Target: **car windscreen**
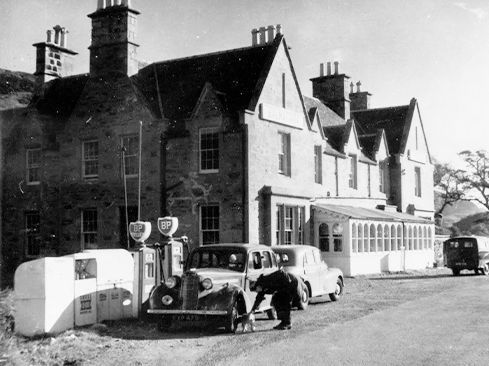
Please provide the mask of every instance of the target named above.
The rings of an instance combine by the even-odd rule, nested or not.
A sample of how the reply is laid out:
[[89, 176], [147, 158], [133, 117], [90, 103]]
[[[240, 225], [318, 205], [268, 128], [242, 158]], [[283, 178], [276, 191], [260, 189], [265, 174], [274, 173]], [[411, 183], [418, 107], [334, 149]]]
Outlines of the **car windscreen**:
[[239, 272], [243, 272], [245, 268], [245, 263], [246, 253], [241, 251], [233, 250], [211, 249], [200, 249], [192, 253], [188, 264], [188, 268], [218, 268], [231, 270]]

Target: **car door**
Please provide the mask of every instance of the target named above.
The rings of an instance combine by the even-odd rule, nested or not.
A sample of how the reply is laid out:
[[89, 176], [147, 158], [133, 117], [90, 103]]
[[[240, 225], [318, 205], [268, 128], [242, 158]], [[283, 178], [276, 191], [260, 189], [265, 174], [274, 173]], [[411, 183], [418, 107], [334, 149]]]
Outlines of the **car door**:
[[[312, 252], [316, 264], [318, 280], [318, 285], [317, 287], [318, 291], [318, 295], [322, 295], [330, 293], [331, 285], [333, 274], [329, 270], [327, 265], [321, 257], [319, 250], [314, 250], [313, 248]], [[336, 283], [336, 279], [334, 279], [334, 283]]]
[[312, 249], [307, 248], [303, 254], [303, 262], [304, 272], [306, 277], [309, 282], [311, 289], [311, 296], [318, 296], [322, 292], [320, 275], [318, 263], [317, 264], [313, 254]]

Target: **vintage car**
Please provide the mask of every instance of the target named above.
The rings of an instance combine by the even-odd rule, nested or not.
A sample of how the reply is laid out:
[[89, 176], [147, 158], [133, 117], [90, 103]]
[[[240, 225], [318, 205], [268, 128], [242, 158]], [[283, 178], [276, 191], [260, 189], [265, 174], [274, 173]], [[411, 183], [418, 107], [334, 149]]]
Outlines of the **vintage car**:
[[344, 279], [342, 271], [337, 268], [329, 268], [322, 258], [319, 249], [315, 247], [307, 245], [284, 245], [282, 246], [273, 246], [272, 248], [277, 255], [279, 264], [286, 271], [301, 277], [307, 286], [308, 292], [305, 293], [301, 303], [296, 305], [301, 309], [305, 309], [309, 303], [309, 298], [328, 294], [332, 301], [337, 301], [343, 292], [344, 284]]
[[461, 236], [451, 238], [445, 241], [443, 245], [444, 261], [446, 267], [450, 268], [455, 276], [459, 275], [461, 270], [473, 270], [476, 274], [480, 272], [481, 274], [488, 275], [489, 273], [489, 237], [473, 236]]
[[[278, 270], [278, 265], [275, 254], [268, 246], [244, 244], [215, 244], [196, 248], [189, 255], [183, 275], [170, 277], [163, 283], [155, 288], [150, 295], [148, 313], [160, 315], [160, 329], [164, 330], [170, 327], [173, 321], [208, 321], [215, 325], [222, 326], [229, 332], [235, 332], [241, 316], [250, 311], [256, 295], [250, 288], [250, 283], [253, 284], [261, 274], [267, 274]], [[271, 296], [267, 296], [257, 311], [265, 311], [270, 319], [275, 319], [276, 314], [271, 304]]]

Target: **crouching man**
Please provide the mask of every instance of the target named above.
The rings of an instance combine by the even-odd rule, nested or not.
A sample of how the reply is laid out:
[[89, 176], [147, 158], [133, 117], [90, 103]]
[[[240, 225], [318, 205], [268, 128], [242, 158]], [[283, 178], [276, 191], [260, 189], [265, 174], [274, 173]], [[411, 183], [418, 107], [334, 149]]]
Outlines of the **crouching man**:
[[282, 330], [286, 330], [291, 329], [291, 317], [290, 313], [292, 305], [300, 302], [305, 288], [305, 285], [301, 278], [300, 278], [281, 269], [267, 275], [260, 275], [257, 280], [252, 289], [256, 291], [257, 295], [251, 311], [252, 312], [259, 308], [260, 303], [264, 300], [266, 294], [273, 294], [272, 299], [272, 303], [277, 313], [277, 317], [281, 322], [273, 329]]

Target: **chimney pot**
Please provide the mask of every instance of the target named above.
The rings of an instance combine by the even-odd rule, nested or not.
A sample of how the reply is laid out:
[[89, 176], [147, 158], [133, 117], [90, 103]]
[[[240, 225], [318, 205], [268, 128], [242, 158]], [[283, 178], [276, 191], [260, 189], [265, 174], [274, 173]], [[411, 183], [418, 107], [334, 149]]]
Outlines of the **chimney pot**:
[[320, 77], [325, 76], [324, 73], [324, 63], [320, 63], [320, 76], [322, 76]]
[[354, 85], [352, 81], [350, 84], [350, 93], [353, 94], [354, 92]]
[[336, 61], [334, 63], [334, 74], [337, 75], [338, 75], [339, 71], [339, 63], [340, 62]]
[[60, 45], [61, 37], [60, 38], [62, 28], [58, 25], [57, 25], [53, 28], [55, 33], [54, 36], [54, 43], [59, 46]]
[[276, 29], [276, 33], [279, 34], [283, 34], [283, 29], [281, 25], [282, 24], [277, 24]]
[[97, 10], [104, 9], [106, 4], [106, 1], [104, 0], [98, 0], [97, 6]]
[[327, 62], [327, 76], [330, 76], [331, 74], [331, 62]]
[[357, 88], [357, 92], [358, 94], [361, 90], [361, 83], [359, 80], [356, 84]]
[[67, 35], [69, 32], [64, 28], [62, 28], [61, 33], [61, 39], [60, 46], [66, 48], [68, 47], [67, 36]]
[[260, 27], [259, 30], [259, 44], [262, 45], [266, 43], [266, 28], [264, 27]]
[[131, 0], [122, 0], [122, 5], [127, 6], [125, 7], [131, 8]]
[[269, 25], [267, 28], [267, 43], [272, 43], [275, 37], [275, 27], [273, 25]]
[[258, 45], [259, 40], [258, 37], [258, 33], [259, 33], [258, 29], [254, 28], [251, 32], [252, 36], [252, 46], [254, 46]]
[[47, 43], [52, 43], [52, 30], [47, 30]]

